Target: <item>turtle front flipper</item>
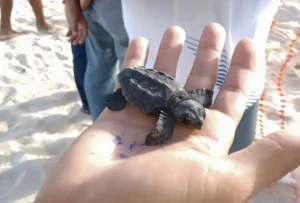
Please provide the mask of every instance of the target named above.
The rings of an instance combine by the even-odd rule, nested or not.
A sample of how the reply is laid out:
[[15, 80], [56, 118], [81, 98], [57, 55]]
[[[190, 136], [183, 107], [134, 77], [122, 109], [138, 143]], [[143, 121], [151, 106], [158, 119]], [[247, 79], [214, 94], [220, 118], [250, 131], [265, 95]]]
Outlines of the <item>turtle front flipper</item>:
[[156, 126], [151, 133], [148, 134], [145, 141], [145, 145], [148, 146], [153, 146], [162, 144], [167, 141], [170, 140], [173, 135], [173, 133], [175, 125], [175, 118], [171, 112], [162, 110], [159, 116], [159, 118], [156, 124]]
[[199, 103], [205, 108], [211, 108], [213, 100], [213, 94], [214, 92], [208, 89], [203, 88], [199, 89], [201, 88], [197, 89], [195, 89], [188, 92], [189, 94], [192, 98], [193, 99]]
[[123, 94], [122, 93], [122, 89], [120, 88], [114, 92], [108, 95], [107, 98], [107, 105], [106, 103], [107, 108], [113, 111], [119, 111], [125, 108], [127, 102]]

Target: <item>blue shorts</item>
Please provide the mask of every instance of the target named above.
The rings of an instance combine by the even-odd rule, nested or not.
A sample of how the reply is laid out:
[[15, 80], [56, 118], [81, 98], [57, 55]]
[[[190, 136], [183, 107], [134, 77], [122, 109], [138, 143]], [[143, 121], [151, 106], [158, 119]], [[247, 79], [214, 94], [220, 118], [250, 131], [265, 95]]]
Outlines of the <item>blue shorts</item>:
[[259, 99], [257, 102], [250, 106], [246, 109], [240, 122], [236, 130], [235, 137], [229, 153], [232, 153], [240, 150], [250, 145], [254, 139], [255, 138], [257, 121], [257, 116], [259, 103]]

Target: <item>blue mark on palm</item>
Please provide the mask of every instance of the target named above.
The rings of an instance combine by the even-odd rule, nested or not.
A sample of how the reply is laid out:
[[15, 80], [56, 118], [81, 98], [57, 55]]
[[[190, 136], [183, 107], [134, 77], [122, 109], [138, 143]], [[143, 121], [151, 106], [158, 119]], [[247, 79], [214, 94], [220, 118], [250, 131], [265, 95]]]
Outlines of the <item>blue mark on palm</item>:
[[114, 143], [118, 145], [122, 145], [123, 143], [122, 142], [122, 138], [120, 136], [116, 136], [114, 139]]
[[129, 145], [129, 149], [132, 151], [135, 145], [135, 142]]

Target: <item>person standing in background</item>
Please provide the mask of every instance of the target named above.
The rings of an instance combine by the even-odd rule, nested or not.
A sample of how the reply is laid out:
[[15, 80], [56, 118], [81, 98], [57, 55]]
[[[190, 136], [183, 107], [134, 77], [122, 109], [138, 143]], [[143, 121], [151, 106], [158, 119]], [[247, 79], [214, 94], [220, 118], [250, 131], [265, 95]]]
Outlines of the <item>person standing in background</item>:
[[89, 114], [90, 114], [89, 106], [84, 88], [84, 79], [86, 71], [87, 63], [87, 57], [86, 52], [85, 43], [82, 44], [74, 45], [72, 43], [71, 47], [73, 56], [73, 67], [75, 83], [82, 103], [82, 112]]
[[84, 87], [89, 107], [93, 121], [95, 121], [105, 108], [106, 106], [106, 96], [110, 93], [112, 93], [116, 82], [116, 75], [118, 71], [117, 62], [119, 62], [119, 67], [123, 62], [125, 53], [129, 43], [128, 35], [124, 25], [121, 0], [109, 0], [111, 1], [96, 0], [92, 1], [82, 14], [82, 9], [80, 5], [84, 5], [78, 0], [64, 0], [65, 7], [65, 11], [69, 27], [69, 30], [66, 36], [70, 36], [69, 41], [74, 45], [81, 44], [85, 42], [87, 59], [87, 66], [84, 78]]
[[[0, 37], [0, 41], [2, 41], [7, 40], [20, 35], [17, 31], [13, 30], [11, 24], [11, 15], [13, 7], [13, 0], [0, 0], [1, 6], [1, 24]], [[46, 22], [43, 11], [43, 5], [42, 0], [29, 0], [31, 6], [35, 15], [36, 19], [36, 26], [38, 31], [41, 32], [47, 32], [51, 31], [52, 27]]]
[[[138, 36], [142, 36], [148, 39], [151, 45], [148, 58], [147, 67], [152, 68], [158, 51], [160, 39], [165, 29], [172, 25], [177, 25], [182, 27], [186, 33], [185, 45], [179, 61], [177, 72], [177, 79], [184, 85], [189, 77], [197, 77], [193, 75], [201, 74], [201, 80], [217, 80], [216, 84], [214, 88], [214, 99], [220, 89], [229, 70], [230, 60], [234, 49], [239, 41], [244, 38], [252, 38], [255, 51], [257, 54], [257, 66], [260, 68], [256, 75], [256, 80], [251, 86], [250, 96], [243, 116], [236, 131], [235, 138], [230, 153], [240, 150], [250, 145], [254, 138], [256, 131], [256, 125], [259, 100], [264, 87], [266, 65], [265, 56], [265, 46], [273, 18], [277, 11], [281, 0], [210, 0], [212, 1], [202, 0], [172, 1], [168, 0], [154, 0], [150, 1], [146, 0], [122, 0], [125, 26], [131, 39]], [[205, 25], [212, 22], [220, 23], [224, 27], [227, 34], [222, 53], [216, 53], [217, 57], [210, 60], [210, 63], [218, 63], [218, 56], [221, 58], [219, 65], [218, 74], [218, 78], [211, 78], [205, 71], [200, 73], [194, 72], [189, 76], [194, 60], [199, 42], [199, 38]], [[203, 64], [195, 63], [197, 67]], [[187, 88], [191, 85], [186, 84]]]

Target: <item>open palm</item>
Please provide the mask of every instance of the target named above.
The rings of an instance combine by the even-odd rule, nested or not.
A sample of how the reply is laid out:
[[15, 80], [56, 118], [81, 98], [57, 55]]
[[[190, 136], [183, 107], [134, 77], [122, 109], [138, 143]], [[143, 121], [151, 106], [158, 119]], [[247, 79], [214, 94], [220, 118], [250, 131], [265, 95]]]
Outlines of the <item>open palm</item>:
[[[149, 117], [128, 104], [124, 110], [117, 112], [113, 112], [106, 109], [94, 124], [81, 135], [66, 152], [47, 179], [44, 186], [37, 197], [36, 202], [49, 202], [53, 203], [64, 202], [92, 202], [131, 202], [155, 203], [168, 202], [176, 203], [193, 202], [223, 202], [244, 202], [260, 190], [277, 180], [285, 174], [299, 165], [300, 142], [299, 137], [289, 135], [285, 132], [277, 132], [239, 152], [227, 155], [233, 140], [234, 134], [245, 108], [251, 81], [256, 68], [254, 52], [250, 40], [245, 39], [238, 44], [233, 55], [229, 73], [211, 109], [206, 110], [207, 114], [202, 130], [187, 129], [180, 125], [176, 125], [175, 132], [172, 140], [162, 146], [148, 147], [144, 145], [146, 135], [153, 129], [157, 118]], [[213, 89], [217, 76], [218, 65], [225, 38], [225, 32], [219, 24], [210, 24], [205, 27], [201, 37], [196, 58], [190, 75], [185, 86], [188, 90], [198, 88]], [[184, 42], [184, 31], [178, 27], [171, 27], [165, 33], [157, 57], [154, 68], [175, 77], [177, 64]], [[148, 53], [148, 45], [146, 40], [142, 38], [136, 38], [130, 43], [122, 68], [145, 65]]]

